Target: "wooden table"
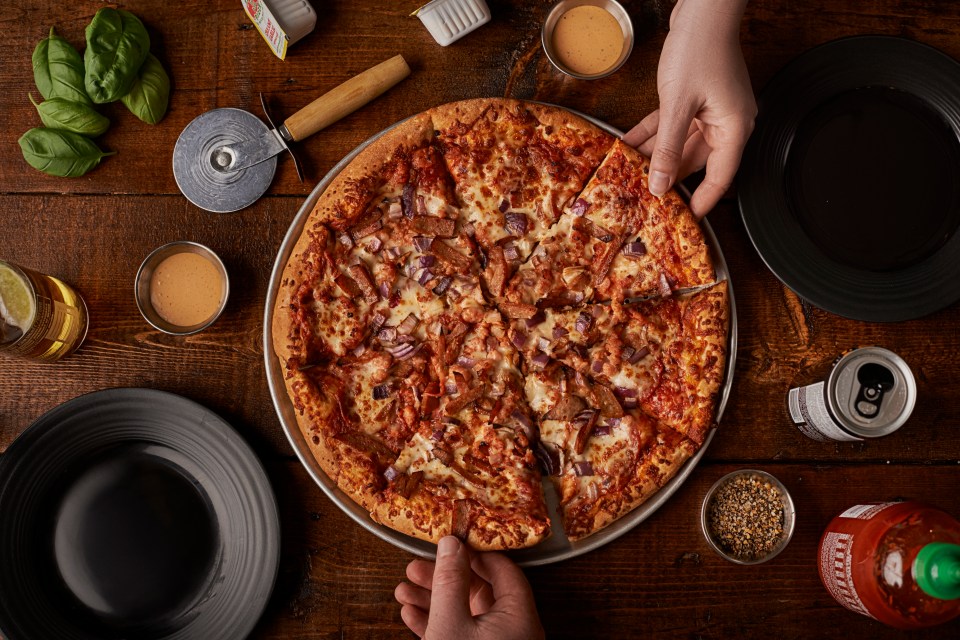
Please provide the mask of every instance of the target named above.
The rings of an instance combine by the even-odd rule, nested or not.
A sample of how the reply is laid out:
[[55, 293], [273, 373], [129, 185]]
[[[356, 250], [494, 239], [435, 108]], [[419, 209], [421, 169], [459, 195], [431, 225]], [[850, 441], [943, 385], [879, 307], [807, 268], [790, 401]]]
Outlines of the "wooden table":
[[[540, 47], [539, 26], [552, 2], [491, 1], [493, 22], [445, 49], [438, 46], [411, 12], [419, 3], [364, 0], [313, 3], [321, 15], [316, 28], [281, 61], [273, 57], [235, 0], [123, 3], [146, 21], [157, 53], [174, 78], [170, 112], [157, 126], [136, 121], [118, 102], [102, 109], [114, 124], [98, 142], [117, 153], [84, 178], [60, 180], [34, 171], [22, 159], [15, 140], [39, 120], [26, 95], [33, 90], [30, 52], [51, 26], [82, 50], [84, 27], [103, 2], [32, 0], [5, 6], [0, 69], [0, 256], [68, 281], [84, 295], [91, 312], [90, 334], [78, 353], [55, 366], [3, 359], [0, 365], [0, 451], [44, 411], [84, 393], [111, 387], [151, 387], [182, 394], [219, 412], [249, 441], [268, 469], [282, 512], [282, 560], [274, 594], [252, 638], [409, 638], [392, 595], [411, 557], [358, 527], [316, 488], [286, 442], [266, 386], [262, 341], [264, 300], [273, 261], [288, 226], [316, 182], [358, 143], [404, 117], [444, 102], [480, 96], [506, 96], [558, 103], [627, 129], [657, 106], [655, 69], [673, 3], [650, 0], [625, 1], [636, 27], [636, 48], [625, 67], [608, 79], [591, 82], [568, 79], [551, 68]], [[802, 302], [767, 270], [747, 237], [734, 200], [724, 200], [709, 217], [729, 264], [737, 301], [739, 348], [732, 393], [719, 433], [689, 479], [664, 507], [630, 533], [598, 550], [568, 561], [528, 570], [548, 638], [718, 638], [897, 637], [901, 634], [841, 608], [823, 589], [816, 573], [816, 549], [820, 532], [833, 515], [851, 504], [901, 497], [923, 499], [960, 516], [960, 330], [960, 304], [923, 319], [895, 324], [872, 324], [840, 318]], [[277, 112], [288, 115], [326, 90], [398, 52], [410, 62], [414, 74], [384, 97], [298, 146], [309, 178], [301, 184], [289, 159], [281, 159], [272, 188], [255, 205], [235, 214], [209, 214], [189, 203], [177, 189], [171, 166], [172, 147], [184, 126], [203, 111], [236, 106], [259, 114], [258, 92], [266, 93]], [[960, 59], [960, 4], [930, 0], [752, 0], [741, 35], [755, 89], [760, 90], [785, 63], [812, 46], [849, 34], [889, 34], [919, 40]], [[788, 388], [817, 380], [839, 353], [855, 345], [882, 345], [904, 356], [916, 374], [920, 400], [908, 424], [890, 437], [857, 444], [821, 444], [796, 431], [784, 407]], [[793, 542], [774, 562], [754, 567], [734, 566], [711, 553], [698, 528], [699, 505], [707, 488], [724, 473], [743, 466], [765, 469], [784, 481], [796, 501], [798, 523]], [[189, 338], [172, 337], [153, 330], [137, 313], [132, 286], [139, 263], [154, 247], [180, 238], [205, 243], [222, 256], [232, 277], [232, 295], [224, 315], [211, 329]], [[937, 638], [960, 635], [960, 621], [910, 637]]]

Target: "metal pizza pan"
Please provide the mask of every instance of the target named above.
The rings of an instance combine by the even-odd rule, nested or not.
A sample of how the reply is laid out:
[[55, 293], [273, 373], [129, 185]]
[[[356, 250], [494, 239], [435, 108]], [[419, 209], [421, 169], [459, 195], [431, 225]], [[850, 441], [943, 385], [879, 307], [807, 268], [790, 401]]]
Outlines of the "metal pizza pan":
[[[315, 187], [300, 207], [281, 244], [273, 268], [265, 301], [263, 345], [267, 379], [272, 400], [286, 437], [307, 471], [323, 492], [353, 520], [362, 527], [392, 545], [424, 558], [435, 558], [436, 545], [407, 535], [373, 521], [369, 513], [338, 488], [317, 463], [297, 422], [294, 408], [285, 388], [282, 368], [273, 350], [272, 315], [284, 269], [309, 215], [322, 193], [338, 174], [364, 149], [399, 124], [398, 122], [369, 138], [344, 156]], [[606, 528], [579, 541], [572, 542], [564, 535], [558, 512], [558, 498], [551, 482], [545, 479], [544, 485], [552, 526], [552, 536], [531, 548], [507, 551], [508, 555], [521, 566], [537, 566], [563, 561], [586, 553], [609, 543], [630, 531], [653, 514], [680, 488], [696, 467], [718, 430], [715, 426], [707, 435], [702, 445], [671, 480], [650, 499]], [[700, 223], [715, 263], [717, 278], [728, 282], [730, 327], [727, 364], [718, 404], [716, 423], [720, 422], [732, 388], [737, 348], [737, 318], [734, 294], [728, 268], [716, 236], [705, 218]], [[544, 104], [566, 110], [594, 124], [614, 136], [623, 136], [621, 131], [591, 116], [558, 105]], [[689, 193], [681, 188], [681, 194], [689, 201]]]

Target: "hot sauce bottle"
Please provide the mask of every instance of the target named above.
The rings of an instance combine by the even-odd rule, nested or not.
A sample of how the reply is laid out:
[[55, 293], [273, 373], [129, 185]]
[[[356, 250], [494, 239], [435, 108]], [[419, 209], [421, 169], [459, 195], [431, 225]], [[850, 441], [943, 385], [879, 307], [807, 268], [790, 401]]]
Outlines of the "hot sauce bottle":
[[857, 505], [845, 510], [830, 522], [821, 539], [819, 549], [819, 571], [824, 586], [838, 602], [847, 608], [899, 629], [918, 629], [947, 622], [960, 614], [960, 523], [945, 512], [920, 503], [910, 501]]

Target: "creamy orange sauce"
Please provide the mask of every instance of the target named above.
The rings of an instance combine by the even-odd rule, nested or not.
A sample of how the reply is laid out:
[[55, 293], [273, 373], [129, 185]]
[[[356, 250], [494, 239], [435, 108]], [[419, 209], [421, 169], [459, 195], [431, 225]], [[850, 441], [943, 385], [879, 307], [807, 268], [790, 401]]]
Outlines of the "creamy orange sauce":
[[163, 260], [153, 272], [150, 284], [151, 302], [158, 315], [171, 324], [182, 327], [187, 327], [203, 323], [216, 314], [222, 302], [224, 293], [224, 282], [218, 267], [204, 256], [194, 253], [185, 252], [172, 255]]
[[617, 61], [623, 50], [624, 35], [619, 23], [611, 14], [602, 8], [583, 4], [566, 11], [559, 19], [553, 32], [553, 46], [560, 63], [571, 71], [583, 75], [595, 75], [610, 69]]

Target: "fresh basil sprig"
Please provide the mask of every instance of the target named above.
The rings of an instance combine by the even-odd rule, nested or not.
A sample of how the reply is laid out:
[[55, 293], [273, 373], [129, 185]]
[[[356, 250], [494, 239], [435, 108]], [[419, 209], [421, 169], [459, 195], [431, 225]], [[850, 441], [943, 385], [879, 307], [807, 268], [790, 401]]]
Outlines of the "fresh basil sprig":
[[71, 101], [61, 98], [49, 99], [40, 103], [35, 102], [32, 95], [28, 96], [36, 108], [44, 125], [50, 128], [69, 131], [90, 137], [95, 137], [104, 133], [110, 127], [110, 120], [93, 109], [89, 104]]
[[42, 96], [46, 99], [60, 98], [89, 104], [91, 101], [85, 90], [84, 77], [85, 72], [83, 59], [70, 43], [56, 35], [52, 27], [49, 36], [38, 43], [33, 53], [32, 61], [35, 83]]
[[142, 66], [131, 90], [121, 98], [122, 103], [139, 119], [149, 124], [155, 124], [160, 121], [166, 112], [168, 106], [170, 91], [170, 79], [161, 62], [152, 54], [148, 54], [147, 58]]
[[46, 128], [33, 128], [26, 132], [18, 141], [25, 159], [33, 167], [48, 174], [61, 177], [80, 177], [95, 167], [103, 157], [111, 155], [116, 152], [103, 152], [88, 138], [73, 132]]
[[86, 29], [87, 48], [84, 53], [86, 91], [95, 103], [101, 104], [116, 101], [129, 92], [149, 51], [150, 45], [149, 35], [140, 19], [127, 11], [108, 8], [100, 9]]

